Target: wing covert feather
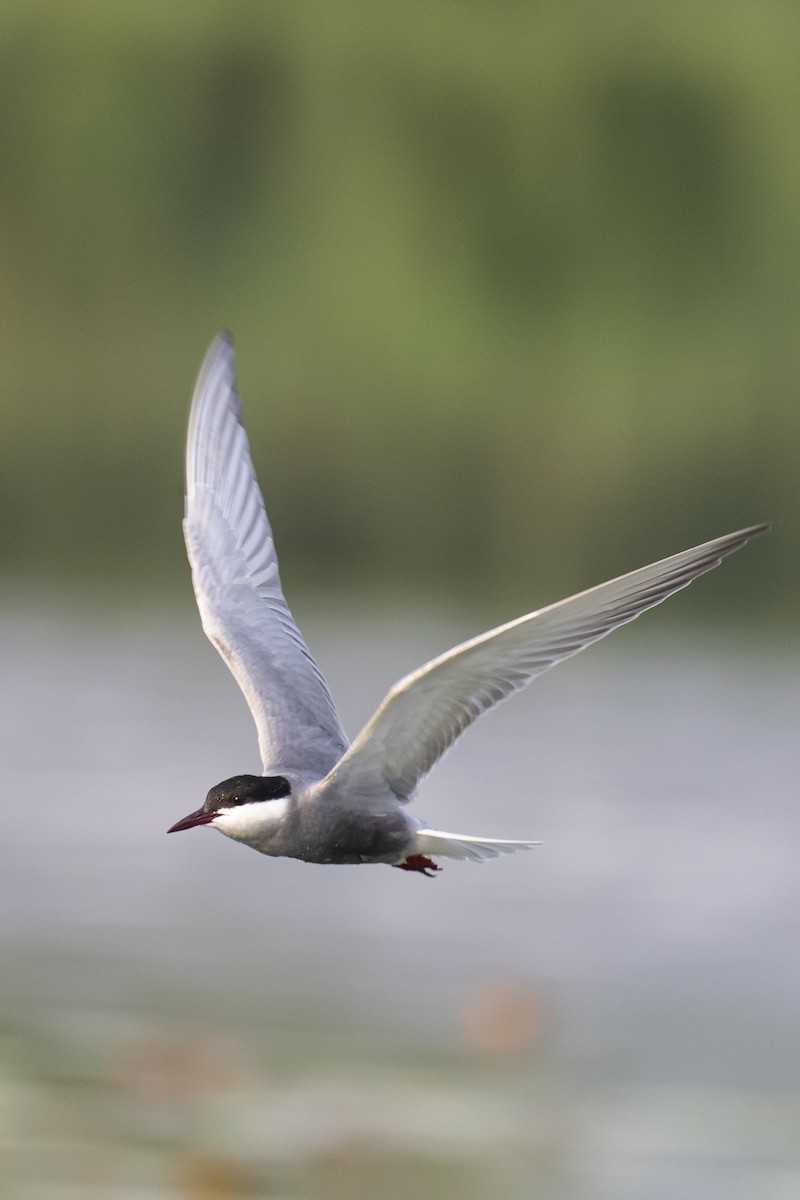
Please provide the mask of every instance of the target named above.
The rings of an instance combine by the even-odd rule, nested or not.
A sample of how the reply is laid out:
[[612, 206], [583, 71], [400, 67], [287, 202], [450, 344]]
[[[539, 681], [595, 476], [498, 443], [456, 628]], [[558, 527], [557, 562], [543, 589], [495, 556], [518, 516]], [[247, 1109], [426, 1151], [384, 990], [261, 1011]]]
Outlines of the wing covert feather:
[[293, 768], [326, 773], [340, 757], [348, 745], [325, 681], [293, 619], [282, 592], [273, 538], [252, 465], [237, 392], [231, 335], [223, 334], [214, 340], [201, 367], [191, 404], [186, 449], [186, 501], [183, 528], [202, 628], [229, 667], [244, 694], [255, 720], [264, 771]]
[[720, 563], [722, 559], [770, 527], [764, 523], [716, 539], [610, 581], [500, 626], [450, 650], [397, 682], [330, 775], [339, 788], [367, 795], [371, 781], [383, 780], [400, 798], [407, 799], [425, 774], [472, 722], [494, 705], [527, 686], [542, 673], [668, 597]]

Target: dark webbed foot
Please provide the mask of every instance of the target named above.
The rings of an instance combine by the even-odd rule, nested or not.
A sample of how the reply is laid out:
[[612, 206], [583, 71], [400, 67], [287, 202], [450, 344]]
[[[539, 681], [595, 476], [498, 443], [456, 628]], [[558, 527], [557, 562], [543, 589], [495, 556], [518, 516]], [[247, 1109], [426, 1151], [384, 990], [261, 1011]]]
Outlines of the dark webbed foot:
[[410, 855], [403, 863], [392, 865], [399, 869], [418, 872], [428, 877], [434, 877], [435, 873], [441, 871], [442, 868], [438, 866], [429, 858], [423, 855]]

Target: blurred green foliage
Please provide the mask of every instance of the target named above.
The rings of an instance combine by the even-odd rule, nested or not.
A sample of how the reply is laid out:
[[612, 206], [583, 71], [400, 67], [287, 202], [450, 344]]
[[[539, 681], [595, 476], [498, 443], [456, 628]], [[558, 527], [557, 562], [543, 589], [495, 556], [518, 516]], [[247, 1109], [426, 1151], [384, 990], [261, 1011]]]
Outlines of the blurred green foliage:
[[179, 533], [183, 425], [194, 375], [210, 336], [223, 324], [234, 329], [251, 445], [282, 555], [284, 576], [321, 586], [424, 587], [535, 604], [752, 521], [772, 517], [781, 527], [740, 579], [756, 604], [775, 612], [799, 590], [797, 560], [800, 345], [800, 9], [781, 3], [499, 3], [439, 0], [408, 4], [147, 0], [114, 6], [86, 0], [8, 0], [0, 13], [0, 415], [0, 552], [6, 577], [84, 578], [92, 586], [161, 588], [186, 578]]

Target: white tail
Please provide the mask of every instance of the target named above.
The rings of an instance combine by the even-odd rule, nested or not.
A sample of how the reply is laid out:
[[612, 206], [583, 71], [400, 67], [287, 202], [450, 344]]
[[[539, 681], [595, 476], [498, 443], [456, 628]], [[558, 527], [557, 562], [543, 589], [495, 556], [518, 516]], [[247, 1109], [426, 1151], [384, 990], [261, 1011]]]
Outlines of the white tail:
[[445, 856], [451, 858], [480, 862], [500, 855], [534, 847], [541, 843], [534, 841], [506, 841], [497, 839], [463, 836], [427, 828], [423, 828], [417, 832], [417, 846], [416, 853], [437, 857]]

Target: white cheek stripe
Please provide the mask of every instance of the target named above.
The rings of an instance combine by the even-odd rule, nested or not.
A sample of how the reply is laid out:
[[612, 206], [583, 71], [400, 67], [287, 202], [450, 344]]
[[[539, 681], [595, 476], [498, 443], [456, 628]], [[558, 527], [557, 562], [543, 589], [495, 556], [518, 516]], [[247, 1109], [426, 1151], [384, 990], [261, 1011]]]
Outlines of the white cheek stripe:
[[284, 821], [287, 815], [289, 797], [266, 801], [258, 801], [220, 810], [218, 817], [213, 822], [213, 827], [230, 837], [238, 839], [250, 839], [269, 832], [275, 825]]

